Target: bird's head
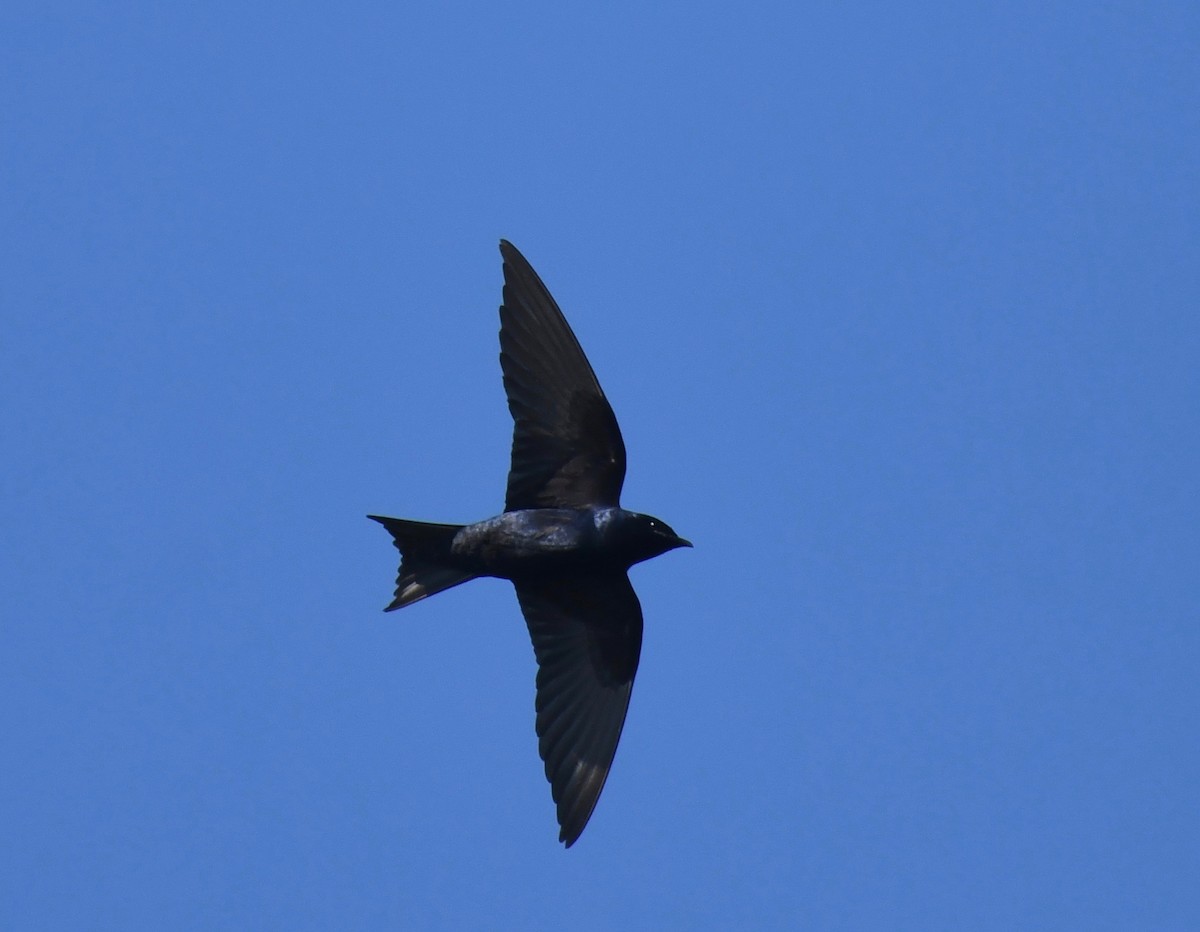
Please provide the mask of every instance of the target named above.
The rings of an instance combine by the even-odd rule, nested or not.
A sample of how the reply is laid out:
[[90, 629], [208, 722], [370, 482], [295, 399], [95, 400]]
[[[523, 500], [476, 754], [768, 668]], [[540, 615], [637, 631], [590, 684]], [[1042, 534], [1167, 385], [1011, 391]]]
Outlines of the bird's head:
[[690, 542], [680, 536], [664, 522], [651, 516], [632, 512], [626, 512], [621, 523], [621, 536], [632, 558], [631, 563], [641, 562], [676, 548], [693, 546]]

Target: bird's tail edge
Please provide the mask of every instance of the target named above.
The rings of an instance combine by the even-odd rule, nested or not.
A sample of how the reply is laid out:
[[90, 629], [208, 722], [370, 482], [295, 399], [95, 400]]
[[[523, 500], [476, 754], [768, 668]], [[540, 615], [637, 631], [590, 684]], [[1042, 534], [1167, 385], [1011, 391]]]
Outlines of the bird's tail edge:
[[401, 562], [396, 582], [395, 599], [383, 610], [391, 612], [475, 578], [477, 574], [453, 566], [451, 562], [451, 546], [455, 535], [464, 525], [439, 524], [372, 515], [366, 517], [383, 525], [393, 537], [393, 542], [401, 554]]

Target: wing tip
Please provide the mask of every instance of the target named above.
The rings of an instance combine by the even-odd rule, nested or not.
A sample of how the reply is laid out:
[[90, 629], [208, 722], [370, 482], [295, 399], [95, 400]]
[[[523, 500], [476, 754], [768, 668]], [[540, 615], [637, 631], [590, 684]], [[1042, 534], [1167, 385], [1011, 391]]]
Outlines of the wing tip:
[[503, 259], [507, 262], [511, 262], [515, 259], [519, 259], [523, 260], [524, 258], [520, 251], [507, 239], [501, 238], [499, 241], [499, 249]]

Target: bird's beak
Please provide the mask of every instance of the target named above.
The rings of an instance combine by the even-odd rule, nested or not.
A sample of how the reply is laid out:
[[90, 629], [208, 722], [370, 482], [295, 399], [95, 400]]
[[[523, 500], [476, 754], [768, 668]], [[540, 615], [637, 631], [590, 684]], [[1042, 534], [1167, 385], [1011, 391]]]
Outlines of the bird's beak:
[[689, 541], [680, 537], [676, 537], [676, 546], [681, 547], [693, 548], [693, 544]]

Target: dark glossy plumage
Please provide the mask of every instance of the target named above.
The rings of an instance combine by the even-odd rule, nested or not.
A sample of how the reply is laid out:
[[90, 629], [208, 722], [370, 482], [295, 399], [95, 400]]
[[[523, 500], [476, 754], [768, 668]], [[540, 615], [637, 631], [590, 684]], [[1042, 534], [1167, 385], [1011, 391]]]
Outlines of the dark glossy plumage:
[[501, 308], [500, 357], [509, 407], [515, 422], [512, 458], [505, 508], [509, 511], [528, 508], [610, 506], [618, 505], [626, 468], [625, 449], [617, 421], [589, 363], [554, 299], [524, 257], [509, 242], [501, 241], [505, 281]]
[[531, 635], [538, 664], [536, 708], [539, 749], [558, 809], [562, 840], [572, 844], [584, 828], [603, 788], [623, 727], [639, 659], [643, 624], [640, 604], [625, 572], [608, 576], [570, 576], [530, 584], [515, 582], [516, 592]]
[[443, 525], [369, 515], [388, 529], [402, 557], [391, 611], [481, 575], [512, 579], [538, 662], [536, 716], [539, 749], [557, 808], [561, 842], [572, 845], [585, 827], [604, 785], [621, 734], [640, 655], [643, 622], [641, 608], [626, 572], [631, 565], [688, 543], [660, 520], [618, 507], [625, 471], [625, 448], [615, 416], [583, 352], [553, 298], [523, 256], [511, 244], [501, 240], [505, 282], [501, 319], [501, 364], [515, 431], [504, 514], [469, 525]]

